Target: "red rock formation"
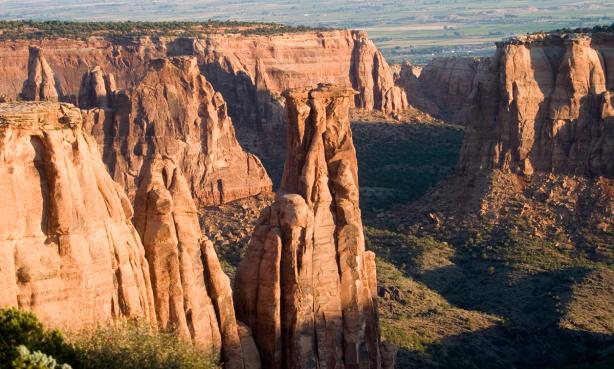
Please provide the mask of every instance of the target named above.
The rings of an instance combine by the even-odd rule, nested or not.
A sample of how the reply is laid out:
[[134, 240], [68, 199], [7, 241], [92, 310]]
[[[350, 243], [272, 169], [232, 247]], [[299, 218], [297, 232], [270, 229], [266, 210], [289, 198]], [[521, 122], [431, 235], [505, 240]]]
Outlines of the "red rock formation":
[[29, 47], [29, 53], [28, 64], [27, 68], [28, 76], [26, 80], [24, 81], [21, 96], [24, 100], [33, 101], [45, 100], [50, 101], [58, 101], [58, 92], [56, 88], [55, 76], [53, 72], [42, 53], [42, 49], [35, 47]]
[[117, 89], [115, 79], [112, 75], [105, 75], [100, 67], [96, 67], [90, 71], [86, 72], [83, 76], [79, 91], [78, 104], [83, 109], [87, 109], [99, 107], [104, 108], [109, 108], [111, 103], [111, 93]]
[[[158, 325], [162, 328], [175, 327], [181, 336], [197, 345], [213, 353], [219, 354], [222, 348], [226, 368], [241, 369], [245, 367], [241, 340], [234, 312], [231, 287], [228, 277], [223, 273], [212, 244], [202, 235], [199, 224], [197, 209], [192, 199], [187, 181], [171, 158], [154, 157], [144, 166], [135, 205], [135, 225], [143, 241], [146, 256], [150, 267]], [[246, 355], [249, 360], [254, 360]]]
[[[207, 72], [207, 64], [216, 65], [220, 71], [238, 75], [242, 73], [255, 85], [257, 64], [262, 67], [260, 72], [268, 78], [267, 90], [278, 94], [288, 88], [314, 86], [321, 82], [333, 83], [344, 86], [352, 86], [358, 90], [364, 90], [368, 97], [357, 95], [356, 107], [368, 109], [386, 110], [390, 107], [401, 108], [394, 101], [398, 96], [389, 99], [394, 86], [391, 80], [392, 73], [365, 31], [339, 31], [311, 32], [265, 36], [257, 35], [244, 36], [233, 34], [212, 34], [205, 40], [186, 38], [164, 37], [153, 39], [147, 37], [107, 39], [92, 37], [85, 40], [53, 39], [37, 41], [37, 48], [44, 49], [48, 63], [56, 73], [58, 84], [67, 97], [77, 97], [82, 76], [94, 66], [99, 66], [108, 73], [115, 75], [120, 89], [134, 86], [144, 76], [149, 60], [167, 56], [198, 56]], [[19, 93], [22, 83], [27, 77], [26, 70], [30, 41], [4, 41], [0, 43], [0, 71], [5, 78], [0, 86], [0, 93], [14, 98]], [[369, 85], [377, 90], [365, 89]], [[240, 94], [247, 91], [235, 91]]]
[[137, 180], [145, 160], [157, 154], [172, 157], [183, 172], [197, 205], [219, 204], [269, 191], [272, 186], [264, 168], [257, 157], [244, 151], [237, 141], [231, 119], [227, 114], [225, 102], [200, 73], [195, 58], [186, 57], [153, 60], [146, 74], [135, 88], [116, 92], [109, 97], [101, 71], [95, 70], [83, 80], [100, 81], [92, 84], [84, 82], [81, 96], [90, 96], [84, 100], [111, 101], [111, 109], [93, 109], [86, 114], [86, 124], [103, 148], [103, 159], [116, 181], [123, 185], [132, 199], [137, 187]]
[[389, 114], [407, 107], [406, 97], [402, 90], [395, 85], [392, 71], [377, 48], [367, 37], [366, 31], [344, 31], [310, 32], [288, 35], [231, 37], [223, 35], [213, 35], [205, 40], [196, 40], [191, 46], [201, 62], [201, 68], [215, 88], [223, 94], [230, 107], [230, 113], [236, 123], [240, 141], [257, 154], [271, 170], [275, 170], [274, 163], [282, 161], [285, 136], [279, 133], [285, 131], [283, 114], [284, 110], [283, 91], [290, 88], [314, 87], [319, 83], [329, 83], [353, 88], [359, 92], [351, 103], [353, 107], [369, 110], [379, 110]]
[[614, 88], [614, 76], [607, 72], [614, 69], [614, 35], [599, 33], [592, 36], [574, 34], [566, 35], [536, 35], [498, 44], [496, 56], [480, 64], [472, 94], [471, 117], [463, 147], [459, 166], [462, 174], [482, 169], [501, 169], [524, 175], [530, 175], [536, 172], [614, 177], [614, 165], [611, 159], [614, 155], [614, 119], [611, 113], [611, 92]]
[[235, 291], [238, 317], [251, 327], [262, 358], [263, 368], [381, 368], [379, 333], [376, 300], [375, 260], [373, 253], [365, 251], [358, 197], [358, 183], [356, 157], [349, 125], [348, 111], [355, 93], [352, 89], [323, 85], [314, 90], [293, 90], [286, 94], [289, 112], [288, 152], [281, 188], [273, 205], [263, 211], [249, 246], [247, 257], [238, 268]]
[[[115, 77], [118, 89], [134, 88], [146, 74], [150, 60], [170, 56], [196, 56], [201, 70], [217, 92], [222, 94], [229, 107], [229, 114], [233, 119], [239, 140], [244, 147], [258, 155], [272, 172], [280, 172], [284, 149], [284, 103], [280, 93], [289, 88], [313, 87], [322, 82], [351, 87], [360, 92], [352, 105], [362, 109], [380, 110], [388, 114], [407, 106], [404, 92], [395, 85], [392, 71], [378, 50], [363, 31], [333, 30], [322, 32], [309, 31], [302, 33], [263, 35], [211, 34], [205, 39], [163, 37], [152, 39], [147, 37], [106, 39], [91, 37], [86, 40], [53, 39], [37, 41], [37, 45], [45, 50], [48, 63], [54, 71], [64, 101], [77, 102], [82, 76], [96, 66]], [[0, 75], [4, 75], [0, 88], [0, 94], [14, 100], [26, 78], [27, 52], [29, 41], [5, 41], [0, 43]]]
[[102, 323], [118, 317], [152, 318], [155, 314], [147, 260], [145, 259], [143, 246], [131, 222], [133, 208], [121, 188], [110, 177], [101, 161], [95, 141], [81, 131], [81, 112], [72, 105], [48, 102], [0, 104], [0, 217], [0, 307], [15, 306], [31, 309], [46, 323], [68, 329], [75, 329]]

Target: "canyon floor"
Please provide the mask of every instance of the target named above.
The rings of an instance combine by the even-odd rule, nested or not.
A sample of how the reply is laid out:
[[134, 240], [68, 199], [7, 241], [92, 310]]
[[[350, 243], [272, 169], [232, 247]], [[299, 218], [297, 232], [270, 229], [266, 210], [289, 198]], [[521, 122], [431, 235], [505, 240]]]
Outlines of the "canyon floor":
[[[392, 120], [376, 114], [353, 113], [352, 129], [360, 168], [361, 200], [367, 247], [377, 253], [381, 325], [384, 338], [399, 346], [398, 368], [610, 368], [614, 357], [614, 340], [611, 335], [614, 311], [614, 270], [609, 256], [594, 257], [570, 250], [571, 241], [556, 241], [556, 236], [538, 237], [533, 226], [522, 225], [522, 217], [507, 216], [499, 225], [508, 232], [498, 232], [490, 225], [475, 219], [463, 224], [424, 211], [424, 203], [434, 207], [445, 201], [434, 195], [438, 189], [445, 192], [454, 173], [464, 129], [432, 118], [416, 110]], [[272, 202], [272, 196], [260, 196], [204, 210], [201, 217], [201, 227], [213, 240], [226, 272], [232, 277], [245, 252], [251, 229], [261, 209]], [[499, 192], [511, 194], [504, 178], [493, 185]]]

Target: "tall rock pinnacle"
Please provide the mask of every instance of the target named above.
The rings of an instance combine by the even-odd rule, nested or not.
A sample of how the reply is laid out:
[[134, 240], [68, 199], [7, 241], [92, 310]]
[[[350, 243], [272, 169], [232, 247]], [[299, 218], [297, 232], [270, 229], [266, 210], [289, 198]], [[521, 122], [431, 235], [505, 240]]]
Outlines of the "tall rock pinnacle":
[[289, 120], [287, 154], [281, 188], [273, 205], [263, 211], [249, 246], [247, 256], [238, 269], [235, 290], [238, 318], [247, 323], [252, 330], [261, 355], [263, 367], [274, 369], [315, 368], [381, 368], [379, 330], [376, 299], [375, 254], [366, 251], [360, 213], [356, 153], [353, 145], [348, 115], [355, 93], [352, 89], [321, 85], [312, 90], [291, 90], [286, 93]]
[[29, 47], [28, 72], [28, 79], [24, 82], [21, 95], [24, 100], [33, 101], [37, 101], [41, 100], [45, 101], [58, 101], [58, 92], [56, 88], [55, 77], [53, 71], [47, 62], [40, 48], [36, 47]]

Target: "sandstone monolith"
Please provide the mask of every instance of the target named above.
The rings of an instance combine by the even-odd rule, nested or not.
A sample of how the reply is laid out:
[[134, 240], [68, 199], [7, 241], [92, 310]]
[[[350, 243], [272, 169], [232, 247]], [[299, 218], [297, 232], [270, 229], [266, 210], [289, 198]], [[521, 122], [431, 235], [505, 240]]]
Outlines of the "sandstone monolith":
[[28, 67], [27, 65], [28, 78], [24, 82], [21, 94], [22, 100], [35, 101], [58, 101], [59, 95], [56, 86], [55, 77], [53, 71], [46, 60], [41, 49], [32, 45], [29, 49]]
[[381, 368], [380, 344], [376, 297], [375, 260], [373, 253], [366, 251], [359, 207], [357, 165], [348, 116], [355, 93], [352, 89], [321, 85], [313, 90], [291, 90], [285, 94], [289, 116], [287, 157], [281, 187], [272, 206], [264, 210], [249, 245], [247, 257], [238, 268], [235, 291], [238, 318], [249, 324], [260, 351], [263, 367], [274, 369], [305, 368]]
[[221, 267], [212, 244], [201, 232], [196, 205], [192, 199], [188, 183], [183, 174], [172, 158], [155, 156], [144, 165], [135, 202], [135, 225], [142, 239], [150, 269], [158, 326], [163, 329], [176, 329], [181, 337], [215, 355], [223, 354], [226, 369], [241, 369], [245, 367], [242, 345], [234, 310], [230, 282]]

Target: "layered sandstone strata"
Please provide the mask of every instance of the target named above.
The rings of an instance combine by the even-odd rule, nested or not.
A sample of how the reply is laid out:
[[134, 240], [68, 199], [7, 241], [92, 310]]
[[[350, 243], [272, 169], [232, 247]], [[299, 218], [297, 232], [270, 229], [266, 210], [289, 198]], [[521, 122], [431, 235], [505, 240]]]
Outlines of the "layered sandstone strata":
[[381, 53], [363, 31], [345, 31], [313, 32], [273, 36], [265, 39], [261, 36], [231, 37], [221, 35], [194, 42], [191, 46], [199, 57], [202, 69], [216, 89], [220, 91], [229, 103], [231, 114], [239, 127], [239, 140], [255, 152], [270, 166], [283, 158], [284, 142], [284, 107], [283, 90], [294, 88], [314, 87], [319, 83], [329, 83], [352, 88], [359, 92], [350, 102], [350, 106], [368, 110], [377, 110], [389, 114], [407, 107], [406, 95], [394, 82], [394, 74]]
[[96, 142], [82, 131], [80, 110], [71, 105], [49, 102], [0, 103], [0, 217], [0, 306], [16, 306], [33, 310], [45, 323], [68, 329], [76, 329], [122, 317], [152, 319], [155, 315], [148, 265], [140, 239], [131, 222], [132, 208], [122, 189], [112, 180], [100, 158]]
[[348, 110], [356, 93], [351, 89], [323, 85], [313, 90], [305, 89], [293, 90], [286, 94], [289, 118], [287, 158], [281, 187], [272, 206], [264, 210], [248, 248], [248, 255], [238, 268], [235, 290], [238, 317], [251, 327], [262, 358], [263, 368], [382, 368], [376, 298], [375, 254], [365, 251], [358, 195], [358, 183], [356, 157], [349, 124]]
[[202, 233], [200, 229], [197, 209], [191, 196], [189, 186], [179, 167], [170, 158], [154, 157], [146, 163], [141, 176], [140, 186], [136, 198], [134, 223], [143, 241], [146, 257], [149, 262], [158, 324], [162, 329], [175, 328], [181, 336], [213, 354], [222, 351], [226, 367], [232, 369], [244, 369], [244, 358], [250, 362], [258, 362], [258, 357], [253, 353], [243, 356], [242, 343], [234, 312], [232, 294], [229, 278], [223, 272], [212, 244]]
[[156, 155], [172, 157], [183, 173], [197, 205], [219, 204], [269, 191], [273, 185], [260, 161], [255, 155], [245, 152], [237, 141], [232, 121], [227, 113], [227, 106], [221, 94], [215, 91], [200, 72], [195, 57], [176, 57], [151, 61], [144, 78], [132, 89], [111, 91], [113, 78], [97, 68], [84, 76], [80, 95], [85, 107], [94, 102], [101, 108], [89, 109], [86, 114], [86, 126], [103, 148], [103, 159], [113, 177], [125, 188], [130, 198], [134, 198], [139, 176], [146, 161]]
[[597, 33], [592, 35], [570, 34], [533, 35], [498, 44], [496, 55], [491, 59], [480, 63], [472, 91], [470, 120], [463, 146], [459, 167], [461, 173], [471, 173], [481, 169], [501, 169], [524, 175], [530, 175], [537, 172], [550, 172], [560, 174], [614, 177], [614, 165], [611, 159], [614, 155], [614, 117], [612, 113], [612, 92], [614, 88], [614, 75], [610, 71], [614, 70], [614, 34]]
[[388, 114], [405, 108], [407, 104], [405, 93], [394, 84], [393, 72], [366, 33], [361, 31], [333, 30], [321, 32], [309, 31], [300, 33], [265, 35], [212, 34], [204, 38], [148, 37], [107, 39], [92, 37], [85, 40], [51, 39], [36, 41], [0, 41], [0, 73], [3, 77], [0, 87], [0, 94], [14, 100], [22, 87], [23, 81], [27, 79], [28, 47], [33, 42], [44, 51], [48, 64], [55, 73], [56, 85], [62, 93], [62, 101], [77, 102], [83, 75], [98, 65], [103, 72], [114, 76], [118, 89], [134, 88], [147, 73], [150, 60], [173, 56], [196, 56], [201, 70], [214, 88], [222, 94], [229, 107], [241, 144], [264, 160], [268, 168], [275, 169], [276, 164], [282, 162], [284, 150], [284, 100], [281, 94], [285, 89], [312, 86], [325, 82], [353, 88], [359, 92], [350, 104], [360, 109], [379, 110]]

